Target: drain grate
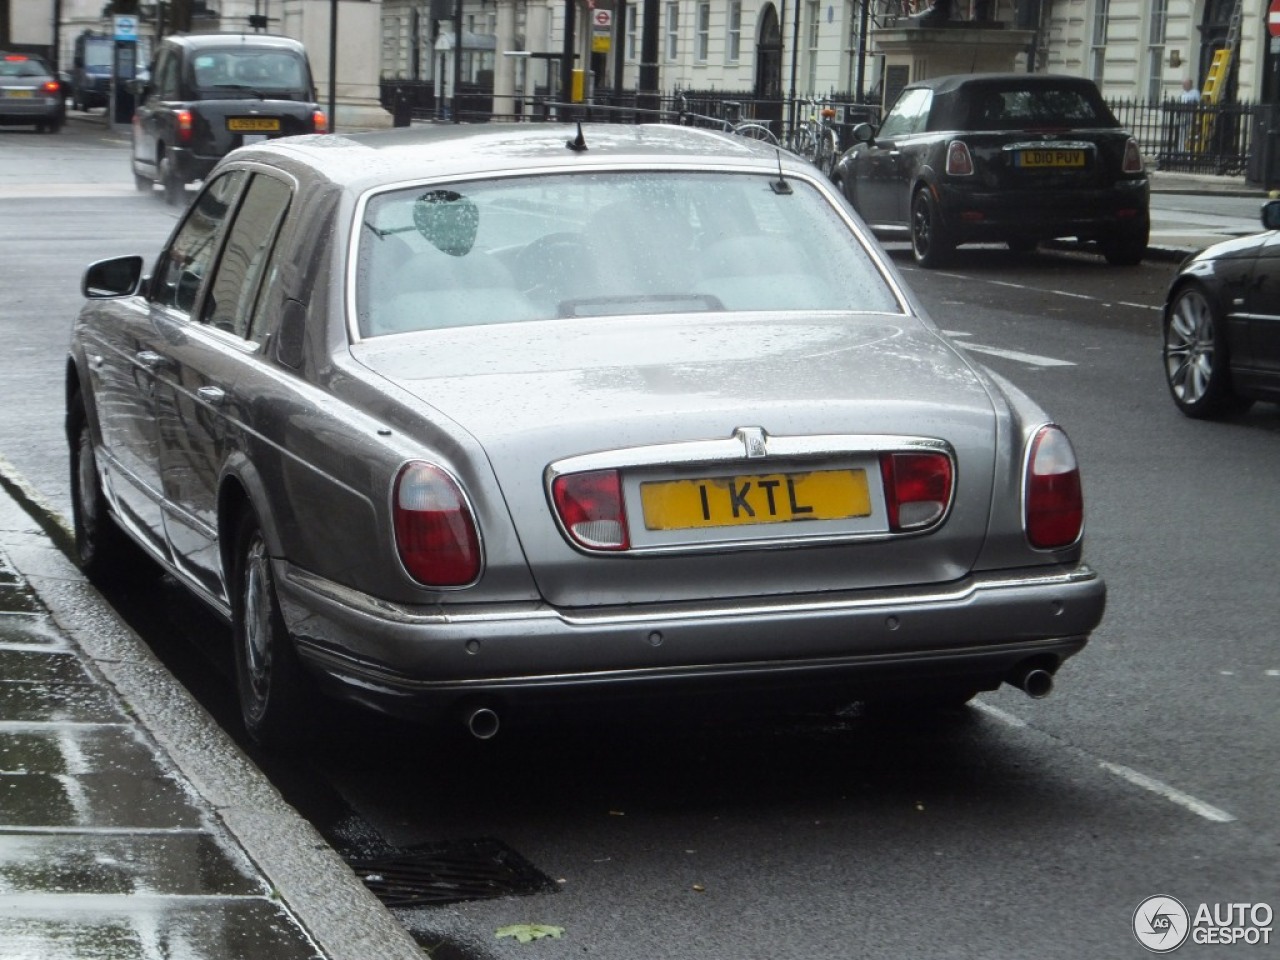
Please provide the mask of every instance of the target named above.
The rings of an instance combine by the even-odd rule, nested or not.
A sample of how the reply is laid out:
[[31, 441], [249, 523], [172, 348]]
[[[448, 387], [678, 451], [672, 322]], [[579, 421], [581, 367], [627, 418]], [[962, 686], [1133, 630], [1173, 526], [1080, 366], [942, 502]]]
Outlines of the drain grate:
[[347, 858], [347, 862], [370, 890], [388, 907], [433, 905], [510, 896], [552, 892], [558, 889], [557, 884], [513, 850], [496, 839], [483, 838], [423, 845], [392, 851], [376, 857]]

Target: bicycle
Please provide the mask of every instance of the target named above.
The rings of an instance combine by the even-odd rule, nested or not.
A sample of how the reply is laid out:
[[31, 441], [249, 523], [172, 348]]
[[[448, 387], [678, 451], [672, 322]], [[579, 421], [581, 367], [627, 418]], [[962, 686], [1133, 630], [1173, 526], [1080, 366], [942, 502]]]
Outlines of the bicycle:
[[732, 116], [725, 120], [726, 130], [738, 136], [767, 143], [774, 146], [779, 146], [779, 141], [777, 137], [768, 126], [755, 120], [742, 118], [742, 104], [737, 101], [725, 101], [723, 105], [726, 112]]
[[839, 155], [838, 139], [834, 128], [835, 109], [828, 102], [815, 99], [809, 99], [803, 102], [809, 107], [809, 115], [793, 130], [788, 142], [788, 149], [808, 160], [829, 176]]

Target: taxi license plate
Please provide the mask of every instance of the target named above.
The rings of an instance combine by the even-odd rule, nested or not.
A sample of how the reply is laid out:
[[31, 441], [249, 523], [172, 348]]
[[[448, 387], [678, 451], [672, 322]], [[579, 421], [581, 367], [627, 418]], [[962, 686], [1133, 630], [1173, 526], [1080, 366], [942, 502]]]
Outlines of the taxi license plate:
[[1024, 149], [1017, 152], [1017, 166], [1024, 168], [1044, 168], [1081, 167], [1085, 166], [1085, 155], [1083, 150], [1075, 149]]
[[32, 98], [34, 95], [33, 91], [29, 89], [10, 89], [5, 91], [5, 96], [9, 98], [23, 99], [28, 98]]
[[676, 530], [826, 520], [838, 520], [870, 516], [872, 511], [866, 469], [841, 469], [681, 480], [645, 482], [639, 486], [645, 524], [648, 530]]
[[227, 129], [232, 132], [247, 132], [251, 133], [266, 132], [280, 132], [280, 120], [276, 117], [233, 117], [227, 119]]

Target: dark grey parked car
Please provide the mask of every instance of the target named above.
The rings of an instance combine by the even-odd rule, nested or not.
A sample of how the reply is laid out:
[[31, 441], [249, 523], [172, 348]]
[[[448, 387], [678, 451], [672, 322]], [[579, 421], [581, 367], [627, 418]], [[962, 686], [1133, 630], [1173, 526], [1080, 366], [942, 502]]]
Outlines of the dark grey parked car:
[[1083, 504], [1078, 466], [1065, 432], [1028, 398], [973, 363], [927, 319], [877, 245], [813, 166], [743, 138], [675, 126], [491, 124], [284, 139], [238, 150], [211, 175], [152, 268], [133, 256], [91, 265], [65, 371], [76, 537], [81, 565], [99, 578], [139, 569], [131, 555], [138, 546], [232, 623], [244, 720], [252, 736], [279, 743], [308, 721], [313, 688], [411, 716], [462, 713], [477, 736], [493, 735], [501, 714], [546, 700], [742, 696], [757, 710], [774, 695], [832, 707], [869, 694], [961, 702], [1006, 680], [1043, 696], [1060, 664], [1083, 647], [1104, 611], [1104, 583], [1082, 560]]
[[61, 79], [41, 57], [22, 53], [0, 53], [0, 125], [33, 125], [37, 131], [57, 133], [65, 123], [65, 95]]
[[1264, 232], [1215, 244], [1186, 261], [1173, 279], [1166, 299], [1163, 322], [1163, 363], [1169, 388], [1175, 404], [1191, 418], [1215, 418], [1245, 411], [1256, 400], [1280, 401], [1280, 200], [1266, 202], [1260, 214]]
[[326, 132], [329, 123], [316, 98], [306, 51], [297, 40], [260, 34], [200, 34], [167, 36], [157, 49], [148, 79], [137, 84], [137, 104], [132, 125], [132, 169], [139, 189], [149, 191], [156, 182], [162, 186], [167, 203], [184, 203], [186, 183], [204, 178], [221, 158], [238, 146], [284, 136]]
[[906, 86], [876, 130], [864, 123], [853, 129], [856, 142], [841, 158], [831, 176], [877, 234], [909, 236], [916, 261], [927, 267], [946, 264], [958, 244], [1001, 242], [1018, 251], [1032, 251], [1040, 241], [1064, 237], [1097, 242], [1110, 264], [1136, 265], [1145, 253], [1149, 232], [1149, 183], [1137, 141], [1117, 122], [1092, 81], [1076, 77], [1024, 74], [976, 74], [932, 78]]

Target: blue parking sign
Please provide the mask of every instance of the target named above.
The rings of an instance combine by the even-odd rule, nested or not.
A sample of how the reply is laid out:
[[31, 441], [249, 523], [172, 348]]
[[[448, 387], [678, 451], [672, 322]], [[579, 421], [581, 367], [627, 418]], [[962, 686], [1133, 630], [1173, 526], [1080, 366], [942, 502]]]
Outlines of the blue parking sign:
[[138, 17], [129, 15], [118, 15], [113, 17], [114, 40], [128, 42], [136, 42], [138, 38]]

